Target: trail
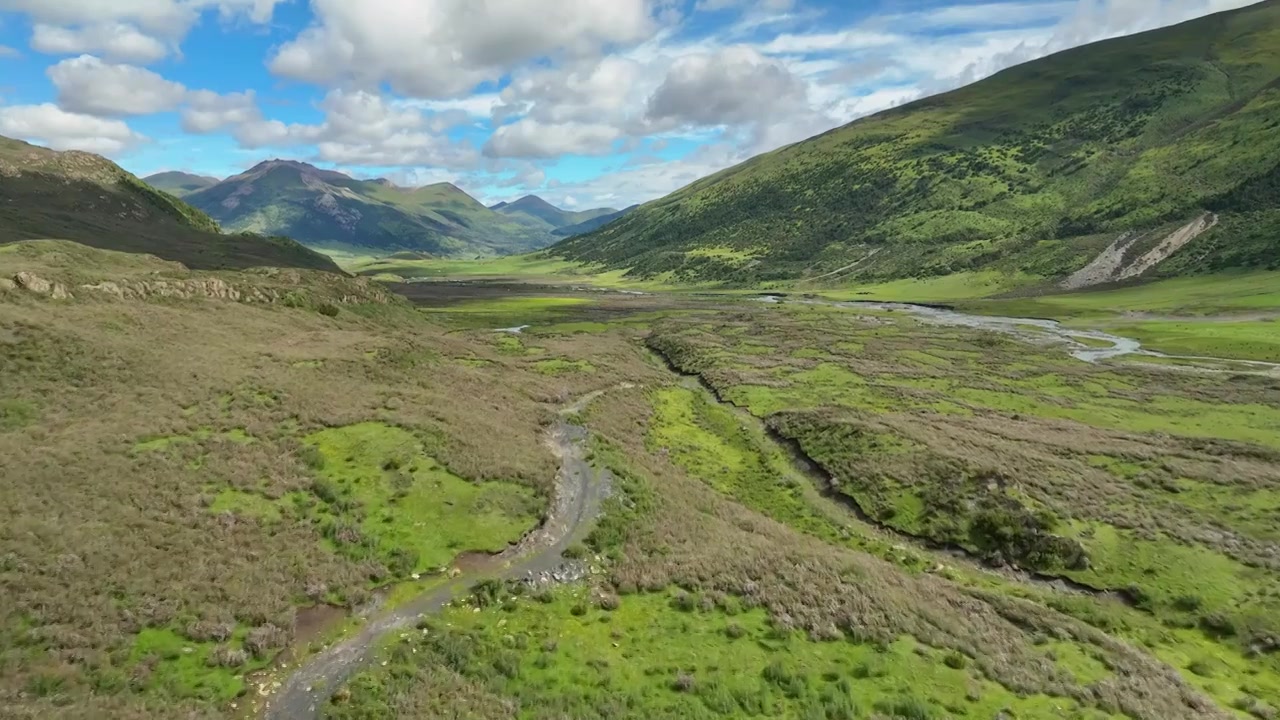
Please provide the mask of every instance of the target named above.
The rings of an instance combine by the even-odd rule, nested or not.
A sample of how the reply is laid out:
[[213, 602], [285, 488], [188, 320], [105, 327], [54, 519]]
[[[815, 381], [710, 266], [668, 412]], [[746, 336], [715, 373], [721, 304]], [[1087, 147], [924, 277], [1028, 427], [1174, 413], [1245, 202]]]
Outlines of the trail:
[[442, 586], [428, 591], [414, 600], [368, 622], [356, 634], [303, 661], [267, 698], [262, 715], [271, 720], [304, 720], [317, 718], [326, 699], [358, 672], [374, 663], [383, 640], [391, 633], [411, 627], [420, 617], [438, 612], [478, 580], [487, 578], [508, 579], [554, 574], [565, 562], [563, 552], [576, 541], [598, 516], [613, 480], [609, 471], [593, 468], [587, 461], [587, 430], [567, 419], [608, 391], [600, 390], [584, 396], [560, 408], [558, 420], [545, 432], [544, 441], [560, 462], [548, 518], [512, 548], [488, 558]]

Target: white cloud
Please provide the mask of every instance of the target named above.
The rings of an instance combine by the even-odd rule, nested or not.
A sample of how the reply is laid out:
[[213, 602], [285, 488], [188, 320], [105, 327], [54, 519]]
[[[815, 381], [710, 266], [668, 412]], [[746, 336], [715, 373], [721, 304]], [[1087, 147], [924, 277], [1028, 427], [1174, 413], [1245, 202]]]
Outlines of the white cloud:
[[565, 154], [588, 155], [604, 155], [610, 153], [614, 143], [624, 135], [619, 128], [604, 124], [569, 122], [545, 124], [535, 119], [523, 119], [515, 123], [497, 128], [484, 147], [484, 154], [489, 157], [538, 158], [550, 158]]
[[251, 90], [241, 93], [233, 93], [221, 95], [205, 89], [188, 93], [186, 107], [182, 109], [181, 121], [183, 129], [188, 132], [202, 134], [259, 121], [263, 118], [257, 105], [255, 92]]
[[16, 58], [21, 57], [22, 53], [16, 49], [5, 45], [0, 45], [0, 59], [9, 58]]
[[151, 71], [136, 66], [105, 63], [93, 56], [85, 55], [77, 58], [64, 60], [48, 68], [47, 74], [58, 91], [58, 105], [68, 111], [92, 115], [113, 116], [145, 115], [175, 109], [187, 95], [184, 85], [170, 81]]
[[371, 88], [385, 82], [402, 95], [424, 98], [462, 97], [482, 81], [495, 80], [525, 62], [552, 55], [573, 56], [596, 53], [605, 45], [634, 43], [643, 39], [655, 29], [648, 0], [559, 0], [553, 3], [534, 3], [523, 0], [422, 0], [413, 3], [396, 0], [311, 0], [318, 23], [279, 49], [269, 66], [279, 76], [325, 85], [350, 84]]
[[470, 144], [453, 142], [442, 132], [460, 121], [465, 122], [469, 117], [461, 110], [447, 110], [437, 113], [425, 113], [414, 104], [363, 91], [333, 90], [317, 105], [324, 113], [324, 121], [318, 124], [288, 124], [262, 116], [252, 93], [222, 95], [206, 92], [192, 94], [191, 103], [184, 113], [184, 124], [196, 133], [227, 129], [244, 149], [314, 147], [314, 160], [353, 166], [384, 167], [434, 166], [457, 169], [471, 169], [480, 165], [480, 153]]
[[146, 138], [132, 131], [123, 121], [67, 112], [52, 104], [0, 107], [0, 135], [39, 141], [56, 150], [81, 150], [108, 155], [117, 153], [143, 142]]
[[682, 57], [674, 63], [662, 84], [648, 101], [646, 117], [655, 122], [670, 121], [680, 124], [711, 126], [759, 122], [778, 115], [794, 113], [796, 108], [808, 108], [807, 85], [780, 62], [765, 57], [753, 49], [746, 47], [730, 47], [711, 53]]
[[39, 52], [53, 54], [73, 54], [99, 52], [114, 59], [143, 63], [153, 62], [165, 56], [178, 45], [205, 12], [214, 10], [224, 19], [245, 18], [259, 24], [271, 21], [275, 6], [288, 0], [0, 0], [0, 11], [24, 13], [31, 18], [33, 26], [31, 47]]
[[165, 57], [169, 52], [169, 48], [165, 43], [139, 31], [133, 26], [121, 23], [103, 23], [80, 28], [67, 28], [39, 23], [34, 26], [31, 41], [31, 48], [45, 54], [73, 54], [99, 52], [113, 59], [139, 63], [150, 63]]

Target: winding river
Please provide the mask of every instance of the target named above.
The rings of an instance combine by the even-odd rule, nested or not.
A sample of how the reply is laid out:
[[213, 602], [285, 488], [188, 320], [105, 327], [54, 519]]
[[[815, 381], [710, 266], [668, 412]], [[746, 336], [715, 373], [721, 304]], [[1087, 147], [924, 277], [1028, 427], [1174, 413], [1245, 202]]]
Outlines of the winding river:
[[1165, 366], [1204, 372], [1237, 371], [1248, 368], [1270, 375], [1280, 375], [1280, 363], [1204, 356], [1173, 355], [1143, 348], [1141, 341], [1097, 330], [1069, 329], [1056, 320], [1048, 319], [976, 315], [941, 307], [900, 303], [863, 301], [841, 302], [808, 299], [796, 300], [781, 296], [767, 295], [758, 299], [767, 303], [794, 303], [870, 311], [907, 313], [926, 323], [993, 331], [1017, 336], [1032, 341], [1046, 340], [1064, 342], [1072, 356], [1083, 361], [1093, 363], [1129, 355], [1176, 361], [1207, 362], [1230, 366], [1223, 368]]
[[509, 579], [553, 574], [565, 564], [564, 551], [581, 537], [601, 512], [603, 500], [608, 496], [613, 479], [609, 471], [594, 468], [586, 461], [588, 432], [568, 419], [607, 391], [592, 392], [560, 408], [559, 417], [547, 430], [543, 439], [560, 463], [547, 519], [510, 549], [469, 567], [464, 573], [405, 604], [372, 619], [355, 634], [310, 657], [289, 672], [289, 676], [267, 695], [262, 715], [273, 720], [317, 719], [330, 694], [376, 660], [383, 640], [392, 633], [408, 629], [422, 616], [438, 612], [478, 580], [486, 578]]

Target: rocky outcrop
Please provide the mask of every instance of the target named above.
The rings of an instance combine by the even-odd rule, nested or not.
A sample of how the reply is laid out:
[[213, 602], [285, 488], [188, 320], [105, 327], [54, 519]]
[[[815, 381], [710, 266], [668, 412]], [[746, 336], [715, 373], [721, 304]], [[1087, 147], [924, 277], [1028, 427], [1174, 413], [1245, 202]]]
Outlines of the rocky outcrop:
[[109, 281], [79, 286], [83, 289], [112, 295], [121, 299], [145, 299], [153, 297], [180, 298], [207, 298], [240, 302], [270, 303], [279, 300], [284, 294], [276, 290], [253, 287], [240, 289], [219, 278], [202, 279], [122, 281]]
[[59, 300], [70, 299], [71, 295], [64, 285], [44, 279], [32, 273], [23, 271], [16, 274], [11, 281], [14, 287], [36, 294], [47, 296]]

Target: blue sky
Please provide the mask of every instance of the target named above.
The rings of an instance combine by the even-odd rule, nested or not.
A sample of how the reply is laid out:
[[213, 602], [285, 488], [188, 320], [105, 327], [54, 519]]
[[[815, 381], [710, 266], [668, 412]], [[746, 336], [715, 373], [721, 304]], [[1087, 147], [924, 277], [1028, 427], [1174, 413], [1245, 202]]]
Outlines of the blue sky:
[[1248, 0], [615, 0], [0, 0], [0, 134], [59, 148], [102, 152], [139, 176], [169, 169], [226, 177], [274, 156], [299, 159], [362, 177], [387, 177], [404, 186], [451, 180], [488, 203], [534, 192], [565, 207], [622, 206], [651, 199], [746, 158], [905, 102], [980, 79], [1004, 67], [1084, 43], [1251, 4]]

